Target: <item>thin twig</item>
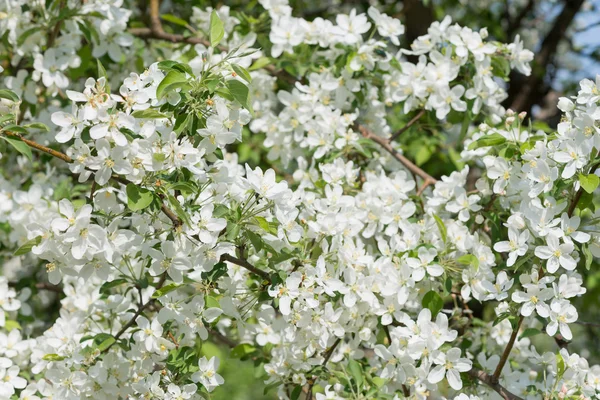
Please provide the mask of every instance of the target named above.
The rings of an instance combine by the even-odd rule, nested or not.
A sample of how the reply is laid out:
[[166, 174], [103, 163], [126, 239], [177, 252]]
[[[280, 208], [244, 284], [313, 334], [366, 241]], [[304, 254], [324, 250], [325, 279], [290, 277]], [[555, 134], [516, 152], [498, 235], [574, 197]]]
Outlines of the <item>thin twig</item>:
[[407, 124], [392, 135], [389, 140], [391, 142], [393, 141], [403, 133], [407, 130], [425, 114], [425, 110], [421, 108], [421, 111], [407, 123]]
[[418, 190], [417, 194], [419, 195], [430, 185], [437, 183], [437, 180], [420, 168], [391, 146], [389, 141], [375, 134], [363, 125], [357, 124], [356, 127], [362, 136], [373, 141], [378, 144], [402, 164], [411, 172], [420, 177], [424, 180], [423, 185]]
[[[330, 348], [326, 350], [323, 354], [324, 359], [321, 364], [324, 368], [332, 356], [336, 348], [339, 344], [341, 342], [341, 338], [338, 338]], [[312, 400], [313, 396], [312, 397], [313, 389], [313, 388], [316, 382], [316, 380], [312, 380], [309, 385], [308, 392], [307, 390], [306, 400]]]
[[[67, 155], [31, 140], [24, 137], [20, 134], [9, 131], [3, 130], [0, 133], [1, 133], [9, 137], [17, 138], [32, 148], [45, 153], [69, 163], [73, 163], [73, 159]], [[177, 228], [182, 225], [181, 219], [163, 203], [161, 203], [161, 210], [172, 222], [174, 227]], [[110, 178], [125, 185], [132, 183], [126, 179], [116, 175], [112, 175]]]
[[493, 380], [493, 377], [483, 371], [475, 369], [471, 369], [468, 373], [470, 376], [478, 380], [486, 385], [496, 392], [505, 400], [524, 400], [518, 396], [513, 394], [507, 390], [496, 381]]
[[257, 268], [244, 259], [240, 259], [235, 257], [228, 254], [223, 254], [221, 257], [221, 261], [227, 261], [242, 267], [246, 269], [252, 273], [260, 277], [269, 282], [270, 282], [270, 277], [267, 272]]
[[495, 371], [491, 378], [493, 382], [498, 382], [502, 371], [507, 361], [514, 344], [522, 323], [525, 318], [521, 315], [519, 318], [516, 328], [512, 332], [511, 336], [507, 345], [502, 355]]
[[[139, 305], [138, 309], [132, 317], [114, 336], [115, 341], [108, 346], [103, 352], [104, 353], [108, 352], [109, 350], [130, 327], [135, 323], [137, 318], [141, 315], [143, 311], [157, 300], [154, 298], [150, 298], [147, 302]], [[166, 272], [161, 275], [159, 282], [157, 283], [156, 290], [160, 289], [164, 284], [167, 278], [167, 274]]]

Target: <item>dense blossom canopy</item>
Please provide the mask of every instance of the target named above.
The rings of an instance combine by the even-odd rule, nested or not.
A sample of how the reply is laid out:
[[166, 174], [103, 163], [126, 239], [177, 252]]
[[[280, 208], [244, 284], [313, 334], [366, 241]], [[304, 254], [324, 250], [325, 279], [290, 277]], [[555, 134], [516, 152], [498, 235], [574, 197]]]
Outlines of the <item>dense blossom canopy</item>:
[[[600, 81], [582, 80], [580, 92], [558, 102], [563, 115], [556, 133], [533, 129], [525, 116], [502, 107], [511, 68], [528, 76], [533, 55], [518, 38], [509, 45], [489, 40], [486, 29], [475, 31], [444, 17], [407, 48], [400, 46], [405, 26], [376, 8], [339, 15], [334, 20], [297, 18], [285, 0], [260, 0], [260, 18], [228, 9], [194, 8], [191, 21], [160, 13], [158, 0], [149, 1], [148, 27], [131, 26], [133, 11], [123, 0], [49, 1], [7, 0], [0, 5], [0, 49], [10, 55], [2, 73], [0, 132], [0, 239], [4, 272], [0, 278], [0, 399], [201, 399], [226, 382], [218, 372], [220, 360], [202, 353], [202, 343], [216, 340], [233, 348], [231, 355], [252, 361], [267, 385], [281, 399], [486, 399], [597, 398], [600, 394], [600, 369], [561, 345], [575, 339], [571, 327], [579, 318], [572, 300], [586, 292], [581, 273], [600, 252], [599, 216], [593, 212], [593, 194], [600, 181], [595, 173], [600, 163]], [[438, 180], [407, 158], [396, 139], [408, 129], [434, 129], [450, 143], [457, 170]], [[539, 352], [531, 339], [538, 335], [548, 335], [560, 346], [554, 351]], [[190, 36], [166, 32], [164, 21], [188, 27]], [[265, 160], [252, 159], [253, 145], [264, 149]], [[489, 314], [474, 314], [472, 304], [489, 306]], [[59, 314], [46, 314], [58, 300]]]

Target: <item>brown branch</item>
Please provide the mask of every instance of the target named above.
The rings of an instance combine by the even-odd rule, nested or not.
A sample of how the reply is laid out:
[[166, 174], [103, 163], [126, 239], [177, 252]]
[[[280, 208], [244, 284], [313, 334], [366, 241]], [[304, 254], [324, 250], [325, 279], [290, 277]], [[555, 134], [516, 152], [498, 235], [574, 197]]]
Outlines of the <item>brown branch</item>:
[[420, 168], [391, 146], [389, 141], [375, 134], [367, 128], [365, 126], [357, 124], [356, 128], [362, 135], [364, 137], [373, 141], [378, 144], [398, 161], [402, 164], [412, 173], [422, 178], [424, 182], [423, 184], [418, 190], [417, 194], [419, 195], [424, 191], [427, 186], [437, 183], [437, 180]]
[[475, 369], [471, 369], [468, 373], [471, 377], [476, 379], [483, 383], [489, 387], [497, 393], [505, 400], [524, 400], [518, 396], [513, 394], [507, 390], [496, 381], [493, 380], [493, 377], [483, 371]]
[[[140, 297], [140, 303], [138, 309], [132, 317], [114, 336], [115, 341], [108, 346], [103, 352], [104, 353], [108, 352], [109, 350], [119, 339], [135, 322], [137, 318], [141, 315], [143, 311], [156, 301], [156, 298], [151, 298], [145, 303], [141, 303], [142, 299]], [[156, 290], [160, 289], [164, 284], [168, 275], [165, 271], [161, 276], [156, 286]]]
[[225, 336], [216, 330], [214, 329], [208, 329], [209, 335], [214, 338], [219, 342], [225, 345], [230, 348], [234, 348], [239, 344], [237, 343], [231, 339]]
[[[154, 39], [166, 41], [173, 43], [196, 44], [201, 44], [208, 48], [210, 46], [210, 42], [204, 38], [194, 37], [188, 37], [178, 34], [174, 34], [165, 32], [162, 26], [160, 19], [159, 0], [150, 0], [150, 28], [132, 28], [128, 30], [129, 33], [143, 39]], [[288, 83], [293, 84], [298, 80], [284, 70], [278, 70], [272, 65], [268, 65], [263, 68], [272, 75], [277, 77]], [[226, 47], [222, 46], [217, 46], [217, 49], [225, 52], [229, 50]]]
[[260, 277], [269, 282], [270, 282], [270, 278], [267, 272], [257, 268], [244, 259], [240, 259], [235, 257], [228, 254], [223, 254], [221, 257], [221, 261], [227, 261], [242, 267], [246, 269], [252, 273]]
[[516, 16], [514, 20], [508, 20], [507, 35], [507, 40], [512, 41], [514, 33], [521, 27], [522, 21], [533, 9], [535, 5], [535, 0], [528, 0], [527, 4], [521, 9], [520, 13]]
[[[54, 150], [22, 136], [21, 134], [9, 131], [1, 130], [0, 133], [1, 133], [9, 137], [17, 138], [29, 146], [29, 147], [45, 153], [69, 163], [73, 163], [73, 159], [67, 155], [59, 151]], [[182, 225], [181, 219], [163, 203], [161, 203], [161, 210], [172, 222], [175, 228], [177, 228]], [[126, 179], [116, 175], [112, 175], [110, 178], [125, 185], [133, 183]]]
[[516, 328], [513, 331], [510, 338], [508, 343], [502, 355], [499, 363], [494, 373], [491, 377], [492, 382], [497, 383], [501, 374], [502, 370], [507, 362], [508, 358], [516, 340], [519, 331], [523, 321], [524, 317], [521, 315], [519, 318]]
[[529, 111], [533, 105], [537, 103], [538, 99], [536, 92], [542, 93], [540, 88], [542, 87], [546, 73], [547, 67], [553, 58], [559, 44], [564, 37], [567, 30], [570, 25], [582, 6], [585, 0], [566, 0], [565, 5], [560, 13], [556, 18], [552, 27], [544, 39], [541, 46], [534, 59], [532, 73], [521, 82], [517, 82], [516, 78], [511, 86], [517, 90], [511, 90], [511, 95], [512, 101], [508, 99], [511, 109], [517, 112], [522, 111]]
[[25, 138], [20, 134], [9, 131], [3, 130], [0, 132], [9, 137], [18, 138], [30, 147], [42, 152], [46, 153], [56, 158], [58, 158], [68, 163], [72, 163], [73, 161], [69, 156], [61, 152], [57, 151], [33, 141]]
[[425, 110], [423, 108], [417, 115], [410, 120], [407, 124], [392, 135], [389, 140], [391, 142], [393, 141], [403, 133], [407, 130], [425, 114]]
[[[323, 354], [324, 359], [321, 364], [324, 368], [332, 356], [334, 351], [341, 341], [341, 338], [338, 338], [330, 348], [326, 350]], [[309, 386], [306, 397], [306, 400], [312, 400], [313, 396], [312, 397], [313, 389], [313, 388], [316, 382], [316, 380], [312, 380], [309, 384]]]
[[[581, 198], [584, 190], [582, 186], [581, 185], [579, 189], [576, 193], [568, 209], [567, 213], [570, 218], [573, 214], [575, 209], [576, 209], [577, 205]], [[597, 163], [591, 166], [589, 171], [587, 172], [590, 173], [594, 173], [596, 169], [600, 166], [600, 162], [597, 162]]]

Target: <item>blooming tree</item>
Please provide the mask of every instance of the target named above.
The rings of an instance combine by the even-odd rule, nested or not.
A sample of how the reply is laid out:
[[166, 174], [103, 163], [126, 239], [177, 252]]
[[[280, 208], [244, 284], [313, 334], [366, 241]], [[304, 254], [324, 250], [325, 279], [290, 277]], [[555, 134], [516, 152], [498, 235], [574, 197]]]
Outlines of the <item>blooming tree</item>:
[[[559, 100], [563, 116], [556, 131], [534, 130], [526, 116], [502, 107], [510, 70], [527, 75], [534, 56], [518, 38], [507, 44], [488, 39], [487, 29], [476, 31], [443, 18], [407, 47], [401, 46], [404, 24], [374, 7], [337, 15], [335, 20], [299, 18], [285, 0], [262, 0], [253, 15], [228, 8], [195, 8], [189, 21], [161, 11], [159, 0], [150, 0], [146, 11], [119, 0], [45, 1], [9, 0], [0, 5], [1, 49], [9, 57], [4, 65], [1, 110], [0, 247], [4, 273], [0, 278], [0, 399], [201, 399], [228, 382], [219, 373], [220, 359], [204, 355], [201, 344], [211, 340], [231, 347], [231, 356], [252, 361], [268, 390], [283, 399], [486, 399], [597, 398], [600, 394], [600, 369], [567, 348], [579, 313], [573, 302], [587, 291], [581, 275], [600, 252], [593, 195], [600, 182], [595, 172], [600, 165], [600, 83], [584, 80], [577, 95]], [[456, 170], [437, 178], [405, 154], [399, 140], [409, 130], [436, 137], [452, 158]], [[558, 346], [540, 351], [534, 342], [537, 337], [550, 336]]]

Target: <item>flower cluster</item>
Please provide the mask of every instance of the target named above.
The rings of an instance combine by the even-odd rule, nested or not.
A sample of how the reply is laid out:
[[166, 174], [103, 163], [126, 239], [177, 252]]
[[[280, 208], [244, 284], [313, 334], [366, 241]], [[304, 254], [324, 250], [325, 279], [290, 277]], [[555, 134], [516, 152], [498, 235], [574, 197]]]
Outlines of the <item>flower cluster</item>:
[[[295, 18], [287, 1], [260, 1], [271, 24], [266, 33], [227, 7], [193, 10], [189, 37], [164, 32], [157, 14], [151, 28], [127, 28], [133, 13], [119, 0], [102, 0], [40, 13], [19, 0], [5, 3], [7, 17], [0, 26], [16, 54], [1, 102], [8, 110], [0, 121], [4, 172], [0, 179], [0, 247], [9, 250], [0, 284], [0, 399], [48, 399], [122, 398], [201, 399], [226, 382], [219, 372], [219, 360], [202, 350], [203, 341], [219, 341], [232, 348], [231, 355], [253, 361], [262, 379], [283, 399], [297, 398], [302, 389], [319, 399], [368, 398], [426, 398], [484, 399], [500, 389], [520, 397], [600, 396], [600, 369], [566, 348], [539, 353], [533, 336], [546, 334], [560, 343], [573, 340], [572, 326], [579, 319], [574, 299], [586, 293], [581, 272], [600, 252], [600, 237], [594, 229], [599, 218], [588, 210], [599, 182], [599, 88], [594, 81], [582, 81], [579, 95], [559, 101], [564, 115], [556, 133], [536, 132], [500, 103], [506, 96], [502, 82], [512, 67], [528, 75], [533, 54], [517, 39], [511, 45], [486, 41], [488, 34], [451, 23], [450, 17], [435, 23], [407, 49], [399, 49], [403, 24], [375, 8], [338, 15], [335, 20]], [[395, 138], [420, 119], [461, 138], [460, 168], [437, 180], [407, 159]], [[122, 64], [136, 47], [133, 33], [149, 40], [167, 38], [182, 45], [159, 47], [163, 61], [140, 59], [146, 70], [124, 75]], [[75, 73], [86, 52], [111, 64], [105, 69], [99, 61], [96, 79]], [[264, 39], [271, 45], [263, 51], [289, 68], [284, 72], [270, 65], [251, 45]], [[257, 142], [257, 162], [242, 162], [244, 145]], [[396, 109], [406, 127], [394, 134], [389, 109]], [[27, 24], [51, 26], [50, 35], [25, 30]], [[50, 105], [36, 105], [38, 96], [55, 97]], [[32, 69], [20, 69], [20, 57], [32, 60]]]

